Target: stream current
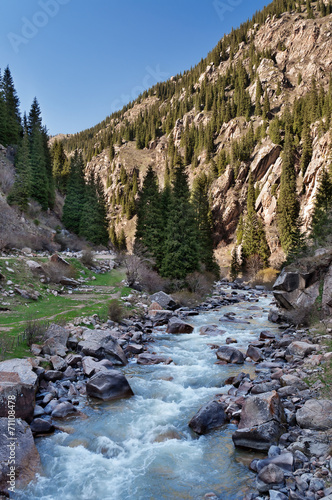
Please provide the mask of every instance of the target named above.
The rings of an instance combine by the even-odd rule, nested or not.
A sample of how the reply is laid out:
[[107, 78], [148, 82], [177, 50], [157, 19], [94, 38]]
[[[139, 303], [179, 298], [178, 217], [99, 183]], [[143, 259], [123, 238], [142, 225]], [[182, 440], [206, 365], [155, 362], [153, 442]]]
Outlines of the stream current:
[[[37, 438], [36, 444], [41, 457], [44, 473], [23, 492], [18, 494], [18, 498], [26, 500], [151, 500], [168, 499], [194, 500], [203, 499], [206, 493], [213, 492], [224, 500], [243, 499], [243, 493], [254, 476], [247, 467], [255, 455], [235, 450], [231, 437], [237, 426], [230, 424], [203, 436], [198, 436], [187, 427], [189, 421], [202, 405], [210, 400], [217, 394], [226, 394], [231, 387], [224, 385], [225, 379], [242, 371], [254, 375], [254, 363], [246, 362], [242, 365], [218, 365], [215, 351], [208, 344], [225, 345], [225, 339], [229, 336], [238, 340], [235, 346], [245, 352], [248, 344], [258, 338], [260, 331], [277, 328], [267, 321], [267, 310], [271, 297], [261, 297], [258, 302], [243, 302], [186, 318], [195, 327], [192, 334], [174, 335], [165, 333], [166, 327], [159, 327], [153, 331], [154, 342], [150, 344], [149, 350], [173, 359], [174, 363], [167, 365], [142, 366], [131, 361], [123, 370], [134, 392], [134, 397], [113, 402], [84, 401], [79, 406], [86, 415], [87, 419], [75, 418], [62, 424], [67, 432], [57, 432], [49, 437]], [[200, 326], [216, 324], [227, 333], [217, 336], [200, 335]], [[246, 319], [249, 324], [219, 322], [219, 318], [227, 312], [235, 312], [237, 318]], [[254, 305], [259, 305], [261, 310], [249, 309]]]

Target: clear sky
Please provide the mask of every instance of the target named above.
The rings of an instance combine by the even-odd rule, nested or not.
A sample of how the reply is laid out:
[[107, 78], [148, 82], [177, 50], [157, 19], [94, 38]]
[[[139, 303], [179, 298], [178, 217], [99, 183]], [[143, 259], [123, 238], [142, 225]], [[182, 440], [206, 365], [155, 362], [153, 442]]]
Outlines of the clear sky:
[[0, 66], [2, 70], [9, 65], [21, 104], [21, 112], [28, 111], [35, 95], [40, 103], [44, 123], [52, 135], [59, 133], [74, 133], [93, 126], [134, 98], [143, 90], [153, 85], [193, 66], [212, 49], [223, 35], [247, 19], [269, 2], [261, 0], [155, 0], [0, 0]]

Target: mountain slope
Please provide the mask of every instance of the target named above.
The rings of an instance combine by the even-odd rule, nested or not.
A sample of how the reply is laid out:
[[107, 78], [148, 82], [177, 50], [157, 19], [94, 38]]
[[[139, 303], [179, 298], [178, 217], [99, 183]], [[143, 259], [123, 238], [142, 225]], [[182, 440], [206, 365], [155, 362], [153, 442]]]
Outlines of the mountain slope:
[[[193, 69], [155, 86], [121, 111], [113, 115], [92, 129], [70, 137], [63, 142], [68, 153], [77, 147], [83, 151], [88, 162], [86, 170], [100, 173], [109, 201], [109, 217], [119, 228], [123, 226], [130, 240], [134, 237], [135, 220], [127, 207], [132, 194], [132, 176], [136, 171], [141, 184], [148, 165], [153, 165], [162, 187], [166, 164], [172, 169], [179, 153], [187, 166], [191, 183], [203, 171], [209, 175], [211, 204], [215, 227], [215, 245], [223, 266], [230, 263], [230, 245], [233, 241], [239, 218], [245, 209], [249, 171], [252, 171], [256, 192], [256, 209], [264, 222], [272, 255], [272, 264], [276, 264], [283, 259], [276, 221], [276, 211], [282, 165], [283, 138], [288, 109], [291, 113], [297, 180], [297, 192], [301, 205], [302, 231], [308, 230], [319, 179], [323, 168], [329, 161], [329, 133], [332, 104], [332, 86], [329, 82], [332, 66], [332, 18], [329, 3], [311, 2], [311, 13], [303, 6], [299, 7], [293, 2], [288, 2], [289, 12], [284, 2], [277, 0], [247, 23], [223, 38], [206, 59]], [[303, 136], [306, 122], [310, 132], [311, 151], [307, 164], [303, 167]], [[279, 141], [273, 133], [278, 118]]]

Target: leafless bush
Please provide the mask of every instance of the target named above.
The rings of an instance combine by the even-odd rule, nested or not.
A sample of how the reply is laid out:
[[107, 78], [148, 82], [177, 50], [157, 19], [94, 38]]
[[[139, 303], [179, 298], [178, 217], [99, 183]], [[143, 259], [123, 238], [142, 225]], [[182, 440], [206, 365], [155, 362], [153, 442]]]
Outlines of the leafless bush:
[[246, 269], [248, 272], [251, 279], [255, 279], [258, 272], [264, 267], [264, 263], [260, 256], [257, 254], [255, 254], [250, 256], [247, 260], [246, 265]]
[[76, 274], [75, 270], [72, 266], [68, 266], [59, 262], [52, 262], [50, 261], [43, 265], [43, 270], [45, 274], [48, 278], [50, 282], [56, 284], [60, 282], [63, 277], [70, 278], [75, 278]]
[[93, 253], [90, 248], [86, 248], [83, 252], [81, 259], [80, 259], [83, 265], [87, 267], [92, 267], [94, 266]]
[[150, 294], [160, 291], [164, 291], [168, 284], [168, 280], [162, 278], [155, 270], [151, 269], [143, 264], [142, 263], [138, 270], [138, 277], [139, 283], [145, 291], [146, 291]]
[[124, 317], [125, 316], [125, 312], [123, 304], [117, 299], [113, 299], [109, 302], [108, 311], [108, 315], [111, 320], [116, 322], [119, 323]]
[[8, 194], [12, 187], [14, 183], [15, 179], [15, 172], [14, 168], [9, 166], [10, 165], [3, 166], [3, 164], [0, 168], [0, 182], [2, 189], [2, 191], [6, 194]]
[[189, 291], [202, 297], [209, 293], [213, 285], [215, 278], [213, 274], [208, 272], [202, 273], [196, 271], [187, 276], [186, 281]]
[[30, 200], [29, 204], [28, 205], [27, 213], [32, 219], [37, 218], [40, 216], [42, 209], [40, 204], [35, 200]]
[[182, 290], [171, 294], [173, 298], [181, 307], [190, 307], [188, 308], [194, 307], [200, 304], [202, 299], [202, 298], [199, 294], [193, 293], [188, 290]]
[[25, 324], [24, 335], [28, 345], [30, 348], [32, 344], [36, 343], [40, 343], [44, 340], [44, 336], [49, 326], [49, 321], [43, 321], [30, 318]]
[[81, 251], [85, 246], [86, 248], [86, 242], [78, 237], [78, 236], [71, 234], [64, 233], [60, 232], [62, 233], [57, 233], [54, 238], [55, 242], [60, 245], [60, 247], [61, 251], [65, 251], [68, 250], [72, 251], [77, 252]]

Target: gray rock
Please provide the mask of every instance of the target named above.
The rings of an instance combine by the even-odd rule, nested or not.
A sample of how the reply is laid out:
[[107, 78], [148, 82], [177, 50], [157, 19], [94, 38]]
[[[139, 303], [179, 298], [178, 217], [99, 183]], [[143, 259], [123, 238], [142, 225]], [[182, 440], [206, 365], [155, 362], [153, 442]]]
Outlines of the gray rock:
[[288, 292], [290, 292], [298, 288], [299, 288], [300, 282], [300, 277], [299, 273], [293, 272], [288, 272], [284, 270], [283, 270], [275, 282], [273, 286], [273, 290], [280, 290]]
[[4, 361], [0, 363], [0, 417], [8, 417], [8, 401], [14, 397], [14, 408], [16, 418], [21, 418], [30, 421], [33, 417], [35, 402], [35, 397], [38, 386], [38, 378], [32, 367], [31, 363], [26, 359], [14, 359]]
[[177, 304], [176, 303], [172, 297], [161, 291], [150, 296], [149, 298], [151, 302], [155, 302], [159, 304], [162, 308], [166, 310], [168, 309], [173, 310], [175, 309]]
[[77, 412], [77, 408], [74, 406], [69, 402], [61, 402], [61, 403], [55, 406], [51, 414], [53, 418], [64, 418]]
[[41, 415], [45, 414], [45, 412], [43, 408], [39, 405], [35, 405], [34, 412], [33, 414], [34, 418], [41, 416]]
[[[41, 466], [39, 454], [36, 448], [31, 430], [28, 424], [24, 421], [20, 419], [16, 419], [13, 423], [14, 432], [16, 440], [12, 442], [8, 437], [8, 418], [0, 418], [0, 493], [4, 493], [9, 496], [8, 488], [15, 485], [15, 489], [22, 489], [30, 483], [35, 477], [36, 473], [41, 472]], [[10, 483], [11, 479], [10, 473], [11, 471], [9, 461], [11, 450], [15, 455], [15, 472], [13, 485]]]
[[303, 358], [316, 350], [316, 346], [315, 345], [300, 341], [294, 341], [287, 347], [285, 355], [296, 356]]
[[216, 354], [218, 358], [219, 359], [228, 363], [239, 364], [243, 364], [244, 362], [244, 356], [241, 351], [229, 345], [225, 345], [227, 346], [222, 346], [217, 349]]
[[55, 356], [51, 356], [50, 360], [52, 364], [54, 370], [56, 370], [61, 371], [66, 369], [67, 365], [66, 361], [61, 357], [56, 355]]
[[218, 428], [227, 422], [227, 417], [225, 413], [225, 405], [217, 401], [211, 401], [206, 404], [202, 406], [195, 416], [189, 421], [189, 426], [192, 430], [198, 434], [205, 434], [210, 431]]
[[299, 390], [304, 390], [308, 388], [308, 385], [301, 379], [300, 378], [290, 374], [284, 374], [280, 379], [281, 385], [284, 386], [291, 386], [295, 387]]
[[224, 334], [227, 331], [219, 329], [217, 325], [205, 325], [200, 328], [200, 334], [203, 335], [216, 336]]
[[82, 356], [78, 354], [68, 354], [68, 355], [65, 359], [68, 365], [74, 367], [78, 365], [78, 364], [82, 362]]
[[297, 410], [296, 415], [296, 419], [299, 426], [306, 429], [311, 429], [324, 431], [332, 428], [332, 401], [328, 400], [321, 400], [311, 399], [306, 401], [302, 408]]
[[257, 384], [254, 385], [251, 391], [251, 394], [255, 395], [256, 394], [260, 394], [268, 392], [275, 390], [279, 390], [280, 384], [277, 380], [273, 380], [275, 381], [264, 382]]
[[33, 434], [45, 434], [54, 432], [54, 428], [53, 423], [49, 421], [41, 418], [36, 418], [31, 422], [30, 427]]
[[320, 490], [323, 490], [325, 484], [323, 480], [319, 478], [315, 477], [310, 480], [309, 489], [311, 491], [316, 492]]
[[242, 410], [240, 422], [237, 431], [231, 436], [236, 447], [237, 446], [259, 450], [268, 450], [272, 444], [276, 445], [282, 432], [282, 423], [284, 420], [284, 413], [282, 404], [275, 390], [270, 392], [261, 394], [250, 397], [245, 400]]
[[287, 496], [284, 494], [275, 490], [269, 490], [269, 494], [270, 500], [288, 500], [288, 496]]
[[172, 360], [171, 358], [165, 358], [165, 357], [152, 354], [148, 353], [143, 353], [138, 355], [137, 359], [137, 363], [143, 365], [165, 364], [169, 364], [173, 361]]
[[93, 397], [104, 400], [112, 400], [132, 396], [133, 392], [125, 376], [120, 372], [116, 370], [110, 370], [106, 373], [104, 372], [100, 372], [96, 374], [87, 382], [86, 387], [87, 394], [91, 397]]
[[119, 365], [127, 365], [127, 359], [124, 352], [117, 339], [112, 336], [110, 330], [87, 330], [83, 335], [83, 340], [78, 345], [78, 349], [87, 356], [95, 357], [100, 360], [103, 359], [107, 359], [113, 363]]
[[52, 381], [53, 382], [59, 380], [63, 378], [63, 372], [56, 370], [46, 370], [44, 374], [44, 379], [48, 381]]
[[279, 489], [283, 487], [284, 481], [284, 473], [281, 468], [274, 464], [269, 464], [262, 469], [259, 473], [256, 479], [256, 486], [259, 492], [263, 493], [269, 491], [271, 488], [271, 486]]
[[49, 339], [53, 338], [54, 339], [60, 344], [64, 346], [66, 346], [68, 340], [69, 334], [68, 330], [58, 325], [53, 323], [49, 327], [44, 335], [45, 339]]
[[169, 319], [173, 316], [173, 312], [169, 310], [158, 310], [154, 312], [153, 321], [154, 326], [160, 326], [168, 324]]
[[261, 350], [258, 348], [250, 344], [248, 347], [246, 354], [246, 357], [248, 357], [252, 359], [253, 361], [257, 362], [262, 360], [263, 359], [263, 355]]
[[106, 372], [111, 369], [115, 369], [112, 363], [108, 360], [103, 360], [99, 361], [94, 358], [87, 356], [85, 357], [84, 357], [82, 362], [84, 374], [90, 377], [96, 373], [102, 371]]
[[188, 334], [192, 333], [193, 329], [194, 329], [190, 324], [186, 323], [179, 318], [177, 317], [171, 317], [168, 323], [167, 329], [166, 331], [167, 333], [178, 334]]

